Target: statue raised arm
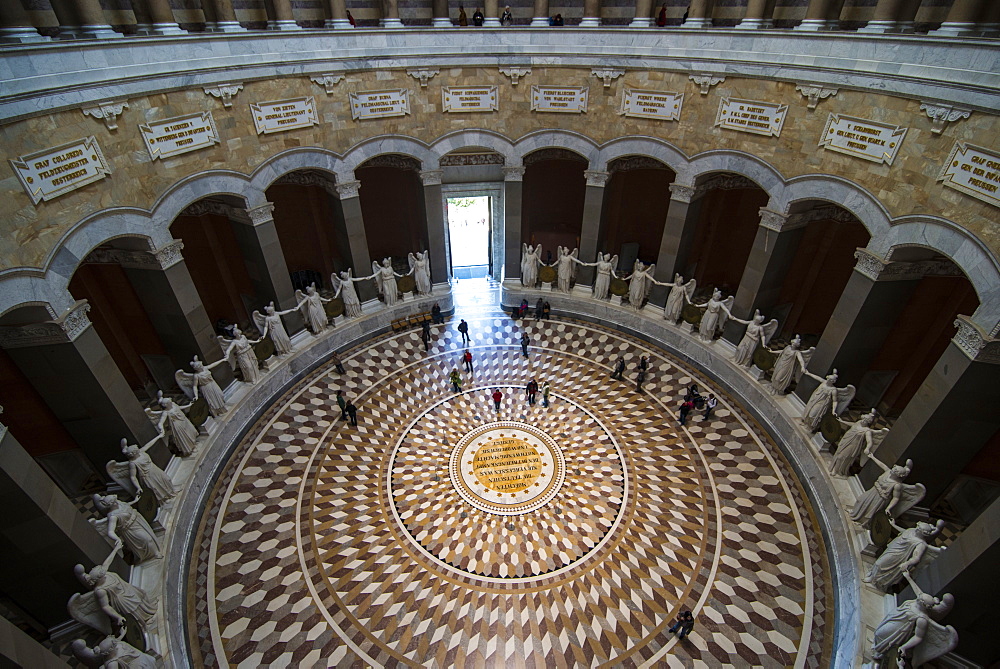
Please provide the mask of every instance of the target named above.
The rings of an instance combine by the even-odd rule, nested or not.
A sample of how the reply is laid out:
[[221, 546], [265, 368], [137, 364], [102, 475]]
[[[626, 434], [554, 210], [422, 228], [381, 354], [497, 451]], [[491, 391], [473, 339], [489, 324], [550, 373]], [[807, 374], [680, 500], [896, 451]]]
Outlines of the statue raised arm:
[[432, 292], [432, 287], [430, 275], [429, 250], [424, 252], [410, 253], [408, 255], [409, 265], [415, 281], [417, 294], [427, 295]]
[[116, 553], [112, 552], [102, 565], [97, 566], [87, 572], [82, 564], [77, 564], [74, 569], [77, 578], [90, 592], [72, 595], [67, 607], [71, 616], [78, 621], [106, 634], [122, 630], [127, 622], [124, 616], [131, 616], [138, 624], [142, 632], [146, 632], [155, 614], [155, 603], [146, 592], [134, 586], [109, 569]]
[[947, 593], [939, 599], [923, 592], [908, 574], [903, 573], [916, 594], [916, 598], [902, 602], [893, 612], [887, 615], [875, 630], [872, 649], [872, 657], [877, 663], [897, 652], [903, 658], [910, 658], [910, 666], [918, 667], [952, 651], [958, 645], [958, 633], [952, 626], [944, 626], [938, 622], [954, 607], [954, 597]]
[[733, 296], [723, 299], [720, 289], [714, 289], [712, 296], [706, 303], [694, 305], [700, 308], [706, 308], [699, 325], [699, 335], [703, 341], [711, 342], [724, 327], [735, 298]]
[[609, 253], [604, 254], [598, 253], [596, 262], [591, 265], [597, 266], [596, 275], [592, 290], [592, 294], [594, 298], [602, 300], [607, 299], [609, 292], [611, 279], [615, 272], [619, 258], [616, 254], [613, 256]]
[[376, 260], [372, 266], [380, 293], [383, 297], [384, 302], [387, 307], [395, 306], [399, 299], [399, 293], [397, 284], [395, 279], [400, 276], [392, 269], [391, 258], [386, 257], [380, 265]]
[[560, 246], [558, 249], [557, 272], [557, 281], [558, 289], [563, 292], [570, 292], [572, 284], [576, 277], [578, 265], [582, 263], [578, 260], [578, 255], [579, 249], [575, 247], [571, 253], [568, 248]]
[[[219, 336], [218, 341], [225, 351], [225, 357], [230, 360], [231, 365], [240, 369], [244, 382], [252, 385], [258, 382], [261, 378], [258, 361], [252, 345], [259, 343], [263, 338], [252, 340], [248, 339], [240, 329], [237, 327], [233, 329], [234, 337], [231, 341]], [[235, 358], [235, 364], [232, 363]]]
[[335, 289], [335, 293], [334, 297], [341, 297], [343, 301], [346, 316], [350, 318], [355, 318], [363, 315], [363, 309], [355, 288], [353, 283], [374, 278], [375, 274], [366, 277], [356, 278], [352, 276], [352, 270], [350, 269], [339, 273], [335, 272], [331, 275], [331, 284]]
[[224, 362], [225, 358], [207, 365], [195, 356], [191, 363], [192, 373], [187, 373], [182, 370], [175, 371], [175, 380], [180, 388], [188, 398], [194, 401], [201, 397], [205, 399], [211, 414], [216, 417], [224, 415], [228, 408], [223, 392], [212, 375], [211, 370]]
[[801, 349], [801, 337], [796, 334], [790, 343], [784, 348], [780, 352], [772, 370], [770, 385], [772, 394], [785, 394], [792, 382], [798, 382], [815, 351], [815, 346], [805, 350]]
[[887, 513], [891, 518], [895, 519], [919, 502], [926, 495], [926, 488], [921, 484], [905, 484], [904, 480], [912, 470], [912, 460], [908, 460], [904, 465], [888, 466], [872, 456], [872, 461], [884, 471], [870, 489], [864, 492], [857, 500], [850, 514], [851, 520], [867, 528], [878, 514]]
[[109, 635], [92, 648], [88, 647], [86, 642], [82, 639], [77, 639], [72, 642], [71, 649], [74, 655], [86, 666], [97, 669], [156, 669], [157, 663], [154, 658], [140, 651], [123, 640], [124, 631], [117, 637]]
[[729, 307], [724, 307], [728, 317], [747, 326], [745, 333], [734, 353], [733, 360], [738, 365], [749, 368], [753, 363], [753, 356], [758, 346], [766, 347], [778, 328], [778, 323], [775, 318], [765, 324], [764, 317], [758, 309], [751, 320], [743, 320], [732, 315]]
[[318, 335], [326, 329], [329, 320], [323, 307], [323, 303], [332, 301], [322, 297], [316, 289], [316, 284], [312, 283], [304, 292], [296, 289], [297, 308], [301, 313], [305, 322], [314, 335]]
[[888, 428], [875, 430], [871, 426], [876, 418], [876, 413], [873, 408], [869, 413], [865, 414], [857, 422], [849, 423], [838, 419], [842, 426], [848, 428], [839, 441], [838, 446], [831, 465], [831, 473], [836, 476], [845, 477], [850, 476], [850, 469], [859, 458], [865, 457], [865, 452], [876, 450], [889, 432]]
[[683, 276], [678, 273], [675, 275], [673, 283], [663, 283], [671, 288], [664, 307], [664, 319], [673, 325], [680, 319], [685, 302], [690, 302], [698, 283], [693, 278], [685, 284]]
[[129, 505], [119, 500], [117, 496], [94, 494], [93, 499], [95, 508], [107, 517], [99, 520], [90, 519], [92, 524], [116, 546], [122, 544], [129, 549], [139, 562], [161, 557], [161, 551], [154, 532], [144, 518]]
[[185, 413], [186, 409], [190, 408], [193, 404], [179, 405], [175, 404], [171, 398], [163, 395], [162, 391], [157, 392], [157, 401], [162, 410], [146, 409], [147, 414], [153, 417], [159, 416], [157, 424], [162, 433], [165, 425], [169, 432], [171, 442], [183, 456], [191, 455], [195, 449], [198, 436], [198, 431], [190, 421]]
[[282, 315], [292, 313], [296, 308], [280, 311], [276, 311], [273, 301], [264, 307], [263, 315], [258, 311], [254, 311], [252, 315], [253, 320], [262, 337], [270, 336], [278, 355], [284, 355], [292, 352], [292, 344], [281, 319]]
[[819, 427], [824, 417], [830, 413], [838, 415], [846, 409], [855, 394], [855, 388], [852, 384], [840, 389], [835, 386], [839, 374], [835, 368], [830, 375], [824, 378], [809, 372], [805, 367], [804, 361], [800, 359], [798, 363], [802, 366], [804, 374], [821, 382], [819, 386], [814, 390], [805, 406], [800, 422], [811, 432], [815, 432]]
[[126, 462], [109, 461], [106, 466], [110, 476], [121, 485], [124, 490], [135, 498], [142, 494], [144, 486], [152, 490], [159, 504], [163, 505], [177, 494], [177, 489], [167, 475], [153, 461], [148, 454], [148, 449], [164, 434], [161, 432], [141, 448], [135, 445], [129, 445], [124, 437], [120, 443], [122, 452], [127, 458]]
[[901, 533], [893, 539], [871, 567], [863, 581], [888, 592], [907, 572], [914, 572], [927, 566], [945, 549], [931, 545], [934, 539], [944, 527], [944, 523], [941, 519], [934, 524], [919, 521], [914, 528], [901, 528], [890, 519], [890, 523]]
[[629, 290], [629, 303], [632, 308], [637, 309], [641, 309], [651, 290], [654, 282], [653, 276], [656, 268], [655, 264], [645, 265], [640, 261], [636, 260], [633, 272], [630, 279]]

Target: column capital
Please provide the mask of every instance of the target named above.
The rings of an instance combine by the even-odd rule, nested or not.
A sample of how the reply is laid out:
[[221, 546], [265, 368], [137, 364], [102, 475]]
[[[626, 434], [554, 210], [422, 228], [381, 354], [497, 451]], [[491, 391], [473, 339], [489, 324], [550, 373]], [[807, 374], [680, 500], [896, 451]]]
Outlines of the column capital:
[[759, 210], [761, 222], [760, 226], [773, 231], [780, 232], [786, 228], [790, 218], [789, 216], [762, 206]]
[[247, 208], [247, 213], [249, 216], [251, 225], [255, 227], [273, 221], [273, 216], [274, 204], [270, 202], [258, 206]]
[[994, 364], [1000, 364], [1000, 341], [990, 337], [983, 331], [967, 316], [959, 315], [954, 323], [958, 330], [952, 340], [972, 361]]
[[164, 270], [184, 260], [181, 254], [183, 242], [179, 240], [174, 240], [155, 251], [148, 251], [107, 248], [96, 248], [83, 259], [83, 263], [98, 264], [116, 264], [126, 269], [154, 270]]
[[419, 173], [421, 179], [424, 186], [442, 185], [443, 170], [426, 170]]
[[165, 270], [183, 261], [182, 251], [184, 247], [183, 241], [179, 240], [173, 240], [152, 253], [161, 269]]
[[0, 348], [8, 349], [23, 348], [72, 342], [82, 334], [92, 323], [87, 315], [90, 309], [89, 303], [85, 300], [78, 301], [59, 317], [51, 321], [17, 327], [6, 327], [0, 328]]
[[698, 194], [698, 190], [695, 186], [673, 183], [669, 184], [669, 189], [671, 192], [671, 200], [673, 200], [685, 203], [690, 203], [695, 199]]
[[587, 186], [594, 186], [603, 188], [606, 184], [610, 176], [608, 172], [596, 170], [586, 170], [584, 174]]
[[523, 176], [525, 172], [525, 166], [506, 166], [502, 168], [505, 181], [515, 181], [519, 182], [523, 180]]
[[928, 276], [963, 276], [960, 270], [949, 259], [927, 260], [910, 262], [888, 261], [864, 248], [858, 248], [854, 254], [857, 261], [854, 269], [874, 281], [890, 281], [915, 280]]
[[351, 180], [347, 181], [338, 181], [336, 187], [338, 196], [341, 200], [358, 197], [361, 184], [360, 180]]

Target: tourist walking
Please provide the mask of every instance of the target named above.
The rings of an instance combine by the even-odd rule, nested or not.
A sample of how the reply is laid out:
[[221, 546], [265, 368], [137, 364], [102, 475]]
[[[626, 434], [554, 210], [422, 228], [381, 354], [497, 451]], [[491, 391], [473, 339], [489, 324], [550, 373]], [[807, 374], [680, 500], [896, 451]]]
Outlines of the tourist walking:
[[349, 399], [346, 403], [345, 410], [350, 419], [351, 425], [356, 427], [358, 425], [357, 420], [357, 408]]
[[431, 336], [430, 327], [430, 323], [427, 321], [422, 321], [422, 328], [421, 337], [425, 347], [425, 352], [429, 350], [429, 343]]
[[494, 388], [493, 392], [491, 396], [492, 400], [493, 400], [496, 412], [500, 413], [501, 407], [501, 401], [503, 396], [499, 388]]
[[538, 383], [533, 379], [528, 382], [526, 386], [526, 390], [528, 402], [529, 405], [534, 405], [535, 403], [536, 395], [538, 391]]
[[473, 373], [473, 357], [470, 351], [466, 350], [463, 355], [463, 363], [465, 368], [468, 373]]
[[683, 640], [692, 631], [694, 624], [694, 619], [693, 614], [689, 611], [685, 611], [679, 615], [674, 624], [668, 629], [669, 633], [678, 633], [678, 640]]
[[449, 376], [449, 380], [453, 387], [454, 392], [457, 393], [461, 392], [461, 388], [462, 382], [460, 375], [457, 369], [453, 369]]
[[333, 351], [330, 358], [334, 365], [336, 370], [340, 374], [345, 374], [346, 372], [343, 366], [342, 361], [339, 355], [336, 351]]
[[549, 405], [550, 385], [547, 381], [543, 383], [542, 392], [542, 406], [548, 409]]
[[645, 372], [648, 368], [648, 360], [646, 356], [641, 356], [638, 366], [639, 370]]
[[470, 343], [470, 338], [468, 333], [469, 329], [468, 324], [463, 318], [457, 327], [458, 331], [461, 333], [463, 345]]
[[689, 399], [685, 399], [680, 408], [680, 412], [679, 421], [680, 425], [685, 425], [688, 416], [690, 412], [694, 407], [694, 402]]
[[343, 396], [343, 391], [338, 389], [336, 392], [336, 400], [339, 407], [341, 411], [341, 417], [337, 420], [344, 420], [347, 416], [346, 407], [347, 401], [344, 395]]
[[646, 375], [646, 369], [640, 368], [637, 374], [636, 379], [636, 392], [642, 392], [642, 384], [644, 383]]
[[626, 365], [625, 360], [623, 356], [619, 356], [614, 368], [611, 378], [618, 380], [623, 380], [623, 373], [625, 369]]
[[703, 416], [703, 420], [708, 420], [718, 403], [718, 401], [713, 394], [710, 393], [705, 403], [705, 411]]
[[528, 348], [530, 343], [530, 339], [527, 333], [523, 333], [520, 340], [521, 349], [524, 357], [528, 357]]

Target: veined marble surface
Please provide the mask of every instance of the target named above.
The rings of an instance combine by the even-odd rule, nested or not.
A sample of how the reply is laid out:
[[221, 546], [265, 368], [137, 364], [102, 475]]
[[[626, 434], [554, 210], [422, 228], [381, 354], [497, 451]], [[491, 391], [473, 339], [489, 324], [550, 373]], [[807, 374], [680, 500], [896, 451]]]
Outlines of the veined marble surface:
[[423, 28], [411, 30], [343, 30], [265, 31], [219, 34], [198, 34], [9, 45], [0, 50], [0, 118], [10, 120], [99, 101], [140, 96], [156, 91], [287, 76], [311, 76], [329, 72], [420, 67], [540, 67], [548, 65], [663, 70], [769, 79], [840, 88], [877, 91], [915, 99], [943, 102], [994, 113], [1000, 106], [1000, 52], [994, 40], [958, 39], [912, 36], [784, 31], [708, 30], [702, 31], [624, 28], [588, 29], [503, 28], [468, 31]]

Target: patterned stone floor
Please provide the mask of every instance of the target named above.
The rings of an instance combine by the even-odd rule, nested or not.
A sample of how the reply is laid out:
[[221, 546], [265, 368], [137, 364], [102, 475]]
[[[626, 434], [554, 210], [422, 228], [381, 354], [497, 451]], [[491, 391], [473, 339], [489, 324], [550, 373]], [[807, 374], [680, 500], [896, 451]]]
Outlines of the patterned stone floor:
[[[732, 400], [666, 353], [607, 328], [564, 320], [513, 322], [482, 302], [458, 312], [470, 322], [475, 369], [456, 395], [446, 377], [461, 362], [457, 318], [435, 328], [432, 348], [426, 353], [416, 331], [384, 336], [344, 356], [347, 375], [320, 368], [274, 404], [240, 444], [217, 484], [200, 524], [188, 589], [190, 651], [194, 666], [355, 666], [508, 667], [631, 666], [706, 667], [724, 666], [827, 667], [833, 614], [824, 546], [804, 494], [775, 445]], [[561, 487], [542, 507], [514, 516], [486, 512], [459, 495], [449, 471], [450, 456], [466, 434], [493, 421], [513, 421], [543, 432], [559, 448], [565, 461]], [[710, 421], [697, 416], [682, 429], [672, 410], [692, 382], [723, 398]], [[642, 391], [608, 376], [619, 354], [628, 360], [627, 379], [633, 379], [639, 355], [649, 355], [652, 368]], [[697, 623], [691, 638], [679, 643], [666, 631], [674, 617], [685, 608], [695, 612]], [[527, 405], [523, 387], [532, 378], [552, 384], [552, 406]], [[359, 427], [339, 421], [335, 390], [342, 389], [359, 405]], [[517, 343], [523, 327], [533, 340], [526, 358]], [[488, 395], [495, 386], [505, 394], [498, 413]]]

